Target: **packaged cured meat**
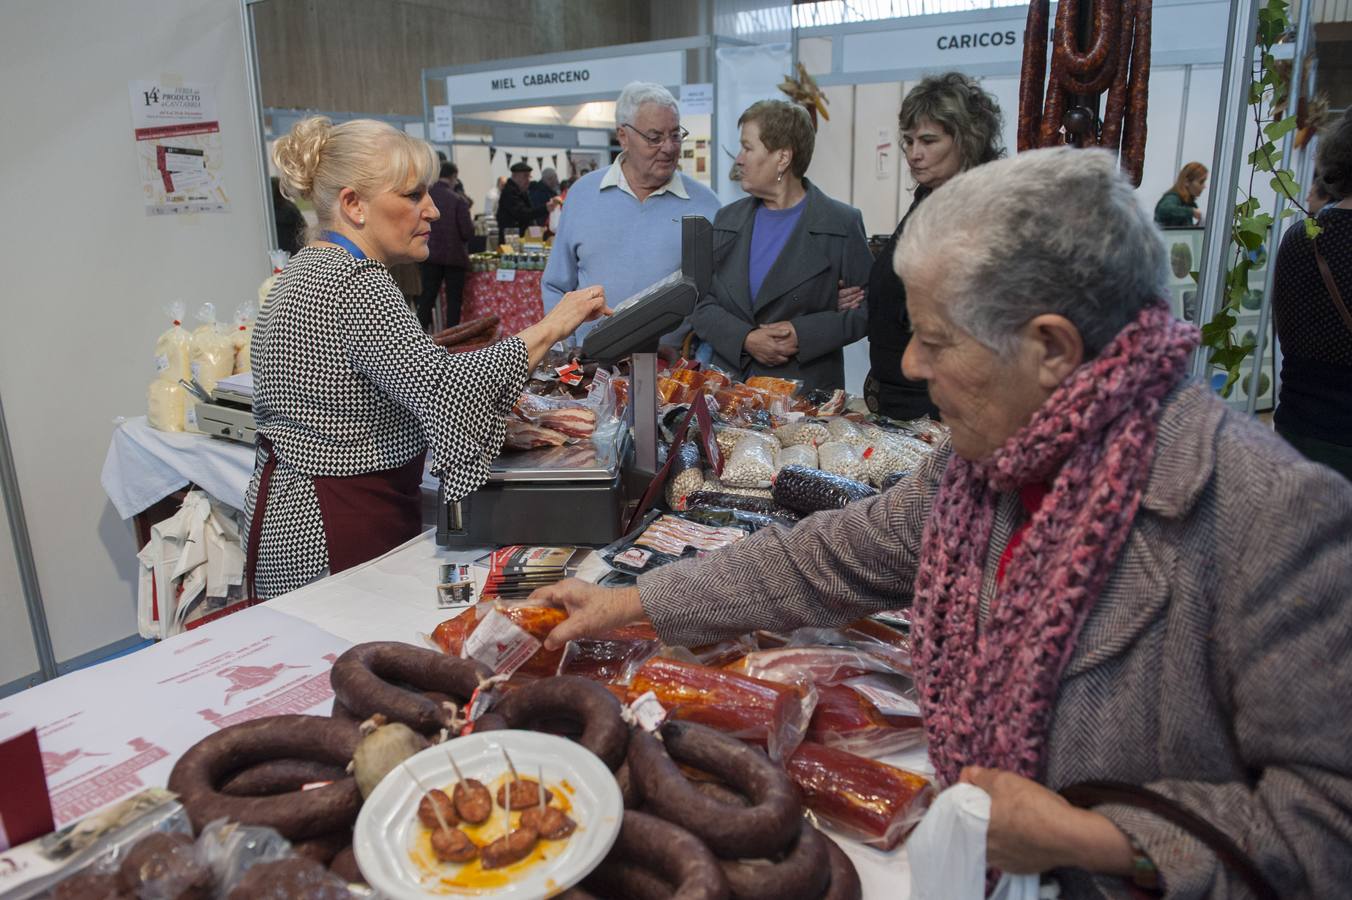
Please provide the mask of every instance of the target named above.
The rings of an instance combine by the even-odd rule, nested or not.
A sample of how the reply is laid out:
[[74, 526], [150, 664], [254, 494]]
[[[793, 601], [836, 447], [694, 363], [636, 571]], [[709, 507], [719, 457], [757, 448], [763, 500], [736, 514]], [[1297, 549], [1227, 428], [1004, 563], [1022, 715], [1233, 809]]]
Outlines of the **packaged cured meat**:
[[155, 346], [155, 364], [158, 378], [174, 383], [191, 378], [191, 335], [181, 326], [185, 312], [185, 304], [181, 301], [176, 301], [166, 306], [164, 311], [171, 321], [171, 326], [157, 338]]
[[613, 568], [636, 575], [687, 556], [694, 556], [720, 548], [741, 539], [754, 530], [753, 526], [728, 521], [724, 524], [704, 524], [682, 514], [660, 514], [655, 511], [646, 516], [636, 529], [599, 552], [602, 559]]
[[717, 369], [710, 368], [703, 370], [705, 376], [703, 382], [702, 389], [705, 394], [712, 395], [718, 391], [728, 387], [733, 382], [728, 375]]
[[760, 390], [785, 397], [790, 397], [796, 394], [803, 385], [800, 381], [784, 379], [768, 376], [754, 376], [745, 381], [746, 386], [753, 389]]
[[738, 663], [737, 671], [752, 677], [788, 684], [811, 682], [819, 686], [835, 684], [872, 672], [893, 673], [893, 668], [884, 660], [846, 645], [835, 646], [821, 645], [791, 645], [782, 648], [757, 651], [749, 654]]
[[884, 850], [896, 847], [922, 818], [935, 794], [934, 785], [923, 776], [867, 758], [812, 742], [804, 742], [789, 758], [785, 769], [803, 792], [805, 804], [829, 824], [847, 836]]
[[817, 685], [818, 702], [810, 722], [807, 740], [836, 749], [870, 757], [877, 757], [919, 745], [926, 740], [920, 715], [885, 715], [869, 697], [850, 684], [842, 685]]
[[848, 649], [875, 659], [883, 668], [874, 670], [912, 677], [911, 641], [908, 634], [871, 618], [860, 620], [838, 629], [804, 627], [791, 632], [783, 646], [789, 648], [835, 647]]
[[633, 638], [629, 639], [616, 638], [612, 639], [586, 639], [570, 641], [565, 647], [557, 669], [558, 675], [574, 675], [609, 684], [628, 685], [640, 667], [660, 651], [662, 644], [656, 639]]
[[591, 437], [597, 426], [597, 414], [593, 409], [583, 403], [570, 398], [546, 397], [526, 392], [519, 397], [513, 409], [515, 416], [531, 424], [563, 434], [568, 439], [579, 440]]
[[806, 515], [820, 510], [842, 508], [849, 503], [878, 493], [873, 487], [843, 476], [801, 466], [793, 465], [782, 467], [775, 477], [771, 494], [777, 503]]
[[758, 435], [744, 437], [737, 442], [729, 455], [720, 477], [723, 484], [730, 487], [751, 488], [768, 488], [778, 468], [777, 461], [778, 452], [770, 441], [762, 441]]
[[815, 446], [806, 443], [783, 447], [777, 458], [777, 467], [781, 468], [787, 465], [798, 465], [810, 468], [817, 468], [819, 464], [818, 452]]
[[231, 333], [231, 338], [235, 353], [233, 370], [232, 374], [240, 374], [251, 371], [251, 340], [253, 331], [254, 305], [246, 302], [235, 311], [234, 329]]
[[709, 668], [657, 656], [641, 667], [628, 688], [632, 699], [652, 690], [672, 718], [699, 722], [745, 740], [764, 745], [773, 760], [786, 759], [802, 741], [816, 703], [816, 689], [810, 685], [784, 685], [752, 678], [722, 669]]
[[814, 419], [803, 418], [774, 430], [775, 435], [786, 448], [795, 445], [807, 445], [816, 446], [831, 440], [830, 433], [825, 423]]
[[[548, 651], [543, 649], [543, 641], [554, 628], [568, 616], [563, 610], [550, 607], [515, 605], [486, 602], [469, 608], [457, 616], [438, 625], [431, 637], [447, 654], [463, 658], [475, 658], [500, 674], [509, 672], [530, 677], [548, 677], [556, 673], [563, 655], [563, 650]], [[474, 637], [485, 626], [488, 630], [479, 634], [477, 642]]]
[[558, 431], [535, 424], [510, 415], [506, 420], [506, 435], [503, 447], [508, 449], [523, 450], [562, 445], [568, 442], [568, 436]]
[[193, 377], [202, 388], [209, 392], [213, 391], [218, 381], [232, 375], [235, 363], [235, 346], [232, 338], [217, 322], [214, 304], [206, 303], [198, 310], [197, 317], [202, 324], [193, 331], [190, 359], [190, 369]]

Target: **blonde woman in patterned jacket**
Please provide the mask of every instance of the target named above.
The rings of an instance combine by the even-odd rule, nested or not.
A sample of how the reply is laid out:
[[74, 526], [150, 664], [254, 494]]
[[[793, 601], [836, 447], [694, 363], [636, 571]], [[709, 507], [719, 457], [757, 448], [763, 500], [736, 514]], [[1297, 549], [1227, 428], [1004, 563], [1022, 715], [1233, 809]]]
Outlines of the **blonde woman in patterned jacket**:
[[542, 322], [478, 352], [453, 355], [431, 343], [386, 267], [425, 260], [430, 226], [439, 214], [427, 191], [439, 173], [439, 160], [429, 145], [377, 120], [355, 120], [335, 126], [323, 116], [301, 121], [275, 145], [273, 155], [286, 195], [311, 200], [318, 216], [319, 234], [296, 254], [278, 278], [253, 333], [254, 408], [259, 432], [255, 470], [246, 498], [248, 546], [247, 578], [254, 597], [269, 598], [372, 558], [417, 535], [421, 528], [421, 483], [426, 453], [431, 449], [433, 473], [444, 477], [451, 497], [463, 497], [483, 484], [505, 437], [504, 417], [518, 398], [530, 371], [552, 344], [571, 334], [580, 324], [609, 313], [600, 287], [569, 293]]
[[650, 620], [667, 643], [691, 646], [754, 630], [837, 624], [898, 605], [912, 605], [915, 674], [932, 762], [941, 785], [971, 782], [991, 795], [986, 860], [1003, 872], [1054, 874], [1067, 897], [1117, 897], [1147, 886], [1172, 898], [1253, 897], [1234, 862], [1224, 862], [1189, 828], [1117, 799], [1073, 808], [1057, 792], [1081, 782], [1110, 780], [1150, 790], [1222, 832], [1270, 885], [1269, 897], [1346, 897], [1352, 861], [1352, 486], [1186, 378], [1197, 330], [1171, 318], [1162, 300], [1166, 258], [1161, 237], [1108, 153], [1064, 148], [1028, 152], [957, 175], [915, 211], [895, 256], [916, 333], [902, 361], [908, 377], [924, 379], [953, 436], [916, 473], [881, 495], [808, 517], [793, 529], [769, 528], [702, 560], [672, 564], [641, 577], [636, 588], [609, 591], [574, 581], [537, 592], [537, 600], [565, 605], [571, 615], [549, 638], [550, 645], [635, 620]]

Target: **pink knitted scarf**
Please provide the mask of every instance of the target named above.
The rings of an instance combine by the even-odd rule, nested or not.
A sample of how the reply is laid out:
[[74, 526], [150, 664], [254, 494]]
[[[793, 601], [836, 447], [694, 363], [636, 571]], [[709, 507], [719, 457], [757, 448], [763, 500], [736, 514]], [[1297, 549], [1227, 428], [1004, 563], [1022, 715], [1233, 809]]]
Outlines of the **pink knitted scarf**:
[[[942, 784], [953, 784], [966, 764], [1003, 769], [1037, 780], [1041, 774], [1046, 738], [1062, 672], [1070, 658], [1081, 627], [1114, 566], [1136, 514], [1152, 462], [1161, 402], [1186, 375], [1188, 356], [1199, 340], [1194, 326], [1174, 320], [1163, 302], [1146, 307], [1099, 355], [1070, 374], [1024, 427], [988, 458], [974, 462], [954, 457], [948, 466], [923, 534], [913, 609], [915, 671], [932, 763]], [[979, 623], [981, 590], [997, 498], [1026, 484], [1047, 482], [1052, 487], [1011, 558], [1005, 580], [994, 594], [986, 623]]]

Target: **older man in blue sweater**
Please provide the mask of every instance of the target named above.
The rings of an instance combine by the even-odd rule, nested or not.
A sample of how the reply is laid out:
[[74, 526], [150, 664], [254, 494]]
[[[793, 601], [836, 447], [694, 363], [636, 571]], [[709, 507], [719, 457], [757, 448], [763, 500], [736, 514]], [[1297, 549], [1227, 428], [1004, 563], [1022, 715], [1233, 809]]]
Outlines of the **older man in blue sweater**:
[[[559, 227], [542, 281], [543, 304], [547, 312], [569, 291], [600, 284], [612, 306], [681, 267], [681, 217], [700, 214], [711, 221], [721, 204], [711, 190], [676, 170], [686, 132], [680, 127], [678, 103], [667, 89], [657, 84], [634, 82], [625, 87], [616, 105], [617, 136], [623, 152], [610, 167], [593, 172], [578, 180], [567, 193]], [[590, 326], [584, 325], [576, 333], [580, 341]]]

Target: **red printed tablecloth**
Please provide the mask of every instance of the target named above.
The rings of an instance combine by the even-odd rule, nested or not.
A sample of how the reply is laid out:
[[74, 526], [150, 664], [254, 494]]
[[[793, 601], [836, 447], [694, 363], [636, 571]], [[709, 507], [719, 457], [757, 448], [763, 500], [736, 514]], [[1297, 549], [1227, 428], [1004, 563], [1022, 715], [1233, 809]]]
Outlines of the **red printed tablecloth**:
[[515, 270], [514, 281], [498, 281], [497, 272], [475, 272], [467, 275], [464, 292], [461, 319], [462, 323], [490, 315], [498, 315], [501, 325], [501, 334], [505, 336], [513, 335], [541, 320], [544, 315], [541, 293], [542, 272], [534, 270]]

